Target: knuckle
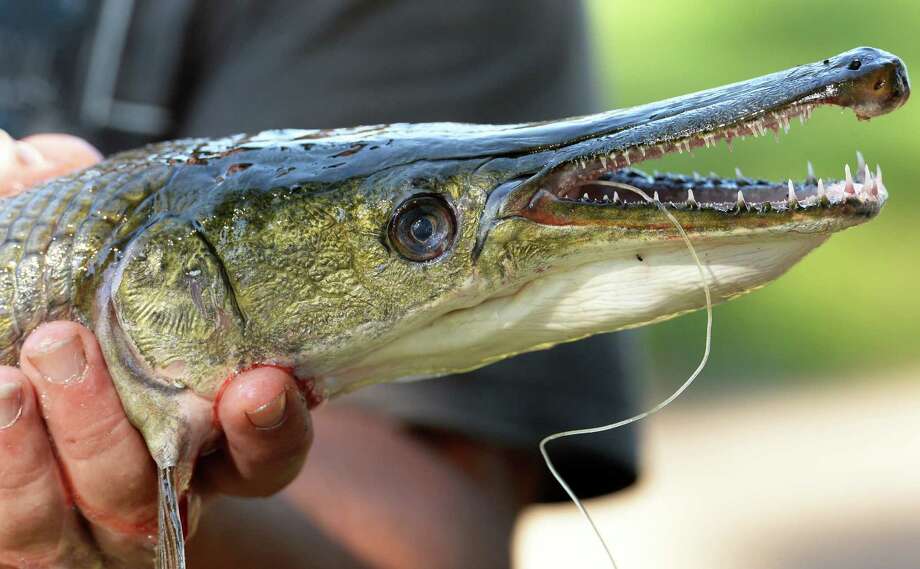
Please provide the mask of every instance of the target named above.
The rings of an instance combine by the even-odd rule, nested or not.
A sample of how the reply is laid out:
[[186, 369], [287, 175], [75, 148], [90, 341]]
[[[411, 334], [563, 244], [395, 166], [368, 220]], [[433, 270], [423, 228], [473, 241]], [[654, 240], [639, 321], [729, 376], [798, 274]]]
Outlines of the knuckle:
[[53, 470], [48, 470], [15, 487], [0, 489], [0, 562], [5, 557], [15, 554], [20, 558], [33, 560], [50, 554], [49, 548], [58, 542], [63, 528], [65, 516], [62, 516], [63, 503], [59, 495], [49, 490], [58, 481], [48, 479], [57, 475]]
[[274, 452], [269, 455], [255, 456], [251, 454], [242, 459], [246, 462], [237, 459], [240, 477], [250, 485], [247, 491], [247, 495], [258, 497], [267, 497], [279, 491], [296, 477], [305, 461], [307, 446], [302, 443], [289, 446], [281, 452]]
[[34, 444], [35, 437], [23, 436], [5, 438], [0, 456], [0, 505], [19, 495], [26, 495], [30, 490], [48, 483], [48, 477], [57, 475], [50, 449], [45, 446], [37, 448]]
[[48, 463], [44, 457], [33, 456], [29, 457], [23, 457], [23, 461], [4, 461], [4, 464], [0, 464], [0, 509], [5, 504], [13, 503], [26, 496], [30, 496], [32, 493], [41, 494], [41, 488], [48, 487], [50, 483], [57, 484], [57, 473], [55, 468]]
[[121, 410], [117, 409], [105, 414], [56, 440], [59, 451], [70, 460], [78, 462], [84, 462], [96, 459], [118, 449], [129, 436], [133, 436], [134, 430]]
[[298, 425], [294, 417], [289, 417], [285, 425], [277, 432], [267, 431], [260, 431], [241, 438], [230, 438], [228, 442], [230, 448], [234, 455], [244, 458], [247, 462], [251, 462], [259, 469], [268, 468], [291, 461], [296, 461], [305, 456], [310, 444], [310, 433]]

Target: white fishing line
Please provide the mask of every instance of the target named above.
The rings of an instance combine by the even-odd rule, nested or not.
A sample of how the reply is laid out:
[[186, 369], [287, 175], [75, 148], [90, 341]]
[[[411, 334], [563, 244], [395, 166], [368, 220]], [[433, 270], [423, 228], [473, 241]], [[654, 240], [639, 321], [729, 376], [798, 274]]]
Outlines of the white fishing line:
[[704, 353], [698, 366], [685, 382], [670, 396], [645, 412], [617, 422], [601, 426], [564, 431], [546, 436], [539, 444], [539, 448], [546, 465], [552, 475], [576, 506], [600, 542], [613, 569], [618, 567], [612, 552], [591, 515], [584, 505], [554, 466], [546, 449], [547, 443], [559, 439], [614, 430], [642, 420], [662, 410], [680, 396], [694, 381], [706, 366], [710, 353], [713, 321], [711, 293], [704, 268], [692, 243], [679, 221], [664, 206], [660, 201], [651, 198], [639, 188], [626, 184], [609, 181], [599, 180], [590, 182], [593, 184], [610, 186], [637, 194], [660, 210], [678, 230], [698, 268], [706, 302], [707, 321]]

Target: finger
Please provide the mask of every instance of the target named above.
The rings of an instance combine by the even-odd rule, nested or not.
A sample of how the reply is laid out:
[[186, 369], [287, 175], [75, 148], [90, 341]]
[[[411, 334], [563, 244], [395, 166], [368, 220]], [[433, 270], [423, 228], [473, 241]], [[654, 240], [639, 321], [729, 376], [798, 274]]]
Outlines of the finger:
[[241, 373], [228, 387], [218, 403], [218, 416], [227, 439], [225, 452], [208, 456], [200, 464], [200, 476], [208, 490], [240, 496], [266, 496], [277, 492], [294, 479], [302, 466], [312, 439], [309, 414], [304, 400], [292, 376], [276, 368], [264, 367]]
[[19, 141], [14, 140], [4, 131], [0, 130], [0, 195], [12, 195], [20, 192], [27, 188], [49, 179], [85, 168], [99, 161], [102, 157], [91, 145], [79, 138], [61, 134], [47, 134], [31, 136]]
[[23, 138], [21, 142], [31, 145], [49, 162], [54, 166], [57, 175], [61, 175], [86, 168], [100, 161], [103, 157], [92, 145], [80, 138], [65, 134], [39, 134]]
[[0, 567], [6, 564], [16, 567], [37, 565], [57, 559], [61, 548], [76, 525], [76, 519], [71, 510], [40, 413], [34, 392], [27, 378], [17, 369], [4, 366], [0, 368]]
[[4, 196], [10, 194], [10, 188], [14, 183], [13, 179], [16, 175], [18, 163], [15, 149], [16, 141], [10, 137], [6, 130], [0, 129], [0, 196]]
[[55, 322], [40, 326], [25, 341], [21, 354], [21, 368], [38, 392], [50, 435], [56, 448], [61, 469], [72, 488], [74, 502], [95, 529], [102, 528], [115, 534], [144, 539], [156, 529], [156, 472], [153, 462], [141, 437], [129, 422], [109, 376], [95, 338], [87, 329], [73, 322]]

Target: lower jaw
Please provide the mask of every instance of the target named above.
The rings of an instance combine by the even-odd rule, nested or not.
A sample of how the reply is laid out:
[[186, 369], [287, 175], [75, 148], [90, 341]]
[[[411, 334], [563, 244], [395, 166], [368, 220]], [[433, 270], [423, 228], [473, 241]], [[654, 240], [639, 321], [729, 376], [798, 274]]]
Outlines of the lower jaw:
[[[672, 242], [651, 244], [636, 243], [634, 248], [620, 251], [615, 258], [600, 258], [565, 267], [557, 267], [526, 284], [514, 295], [488, 300], [478, 306], [450, 313], [325, 377], [330, 397], [365, 385], [410, 377], [421, 378], [471, 370], [518, 353], [542, 349], [595, 334], [632, 328], [668, 319], [706, 306], [697, 267], [680, 240]], [[753, 237], [749, 236], [693, 241], [704, 266], [715, 302], [728, 300], [766, 285], [827, 239], [827, 233]], [[432, 352], [429, 338], [452, 338], [450, 343]]]

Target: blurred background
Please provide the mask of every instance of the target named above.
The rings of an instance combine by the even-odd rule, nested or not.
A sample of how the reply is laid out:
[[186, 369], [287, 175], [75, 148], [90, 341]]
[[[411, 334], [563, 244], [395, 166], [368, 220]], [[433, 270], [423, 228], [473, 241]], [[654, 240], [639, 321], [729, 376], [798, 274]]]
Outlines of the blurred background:
[[[824, 108], [803, 128], [797, 122], [778, 145], [770, 136], [736, 145], [732, 154], [724, 147], [654, 163], [659, 170], [715, 172], [729, 176], [737, 164], [746, 175], [765, 178], [804, 177], [809, 159], [820, 177], [842, 177], [844, 162], [855, 166], [855, 150], [861, 150], [870, 164], [880, 163], [892, 199], [874, 222], [836, 236], [768, 288], [716, 308], [710, 365], [684, 399], [644, 425], [643, 460], [646, 476], [634, 490], [590, 504], [623, 567], [920, 568], [920, 256], [917, 229], [920, 224], [920, 107], [915, 100], [896, 113], [863, 124], [848, 112]], [[920, 61], [920, 3], [907, 0], [881, 2], [766, 0], [742, 2], [715, 0], [700, 2], [592, 0], [588, 2], [597, 61], [609, 107], [638, 104], [745, 79], [829, 56], [865, 44], [899, 54], [913, 72]], [[518, 535], [520, 567], [600, 567], [605, 562], [600, 549], [572, 506], [533, 509]], [[650, 361], [648, 401], [668, 395], [696, 365], [703, 347], [705, 315], [696, 314], [638, 331]]]
[[[913, 101], [900, 111], [865, 123], [843, 110], [821, 109], [804, 128], [796, 123], [778, 145], [770, 136], [737, 144], [730, 155], [726, 146], [656, 162], [655, 168], [730, 174], [738, 164], [746, 175], [774, 179], [793, 174], [798, 180], [805, 176], [807, 159], [812, 161], [819, 176], [840, 178], [847, 161], [855, 168], [855, 150], [861, 150], [872, 167], [880, 162], [892, 197], [884, 213], [874, 222], [837, 236], [769, 288], [716, 309], [713, 356], [704, 381], [696, 390], [723, 393], [729, 390], [791, 386], [815, 374], [841, 381], [857, 381], [886, 370], [920, 365], [920, 251], [910, 245], [917, 242], [915, 230], [920, 219], [920, 196], [916, 182], [920, 144], [920, 107]], [[909, 68], [920, 59], [920, 40], [910, 32], [920, 27], [920, 4], [908, 0], [880, 2], [867, 11], [865, 3], [845, 1], [802, 2], [765, 0], [742, 3], [714, 0], [697, 5], [654, 0], [640, 3], [594, 0], [589, 3], [598, 63], [611, 106], [633, 105], [737, 81], [819, 59], [862, 45], [876, 46], [902, 56]], [[657, 380], [679, 380], [697, 359], [705, 319], [699, 314], [649, 329], [647, 334]]]
[[[669, 409], [641, 425], [641, 479], [627, 491], [587, 503], [623, 569], [645, 568], [916, 569], [920, 566], [920, 245], [920, 100], [894, 113], [863, 124], [848, 112], [821, 108], [804, 128], [796, 122], [778, 144], [770, 137], [696, 152], [695, 157], [673, 156], [646, 166], [652, 169], [732, 175], [737, 165], [750, 177], [803, 179], [809, 159], [821, 178], [839, 178], [860, 149], [872, 167], [880, 162], [891, 199], [877, 220], [836, 236], [771, 286], [715, 309], [713, 348], [709, 365], [692, 389]], [[705, 0], [586, 0], [597, 75], [607, 108], [640, 104], [746, 79], [824, 58], [863, 44], [898, 54], [915, 73], [920, 65], [920, 3], [916, 0], [861, 1], [851, 0]], [[515, 534], [515, 565], [520, 569], [605, 567], [603, 551], [572, 504], [557, 504], [529, 508]], [[694, 314], [632, 333], [648, 364], [641, 382], [649, 406], [670, 394], [696, 366], [704, 345], [705, 315]], [[146, 137], [160, 134], [164, 120], [152, 106], [101, 109]], [[165, 99], [168, 85], [145, 80], [148, 68], [141, 65], [134, 96], [143, 101]], [[132, 39], [166, 60], [179, 43], [142, 35]], [[49, 41], [84, 34], [77, 21], [63, 20], [46, 29]], [[193, 2], [144, 2], [155, 18], [161, 11], [186, 11]], [[17, 10], [27, 11], [42, 4], [0, 0], [15, 25]], [[196, 33], [191, 35], [220, 54], [231, 41]], [[323, 39], [322, 18], [314, 14], [297, 25]], [[50, 96], [43, 84], [34, 84], [22, 106]], [[104, 83], [116, 65], [103, 57], [97, 83]], [[88, 94], [82, 111], [93, 117], [101, 100]], [[55, 117], [45, 113], [36, 130], [56, 127]], [[138, 145], [134, 139], [108, 140], [113, 149]], [[408, 106], [424, 106], [426, 93], [417, 89]], [[16, 133], [16, 125], [0, 111], [0, 125]], [[37, 63], [26, 57], [8, 66], [26, 68]], [[240, 37], [249, 37], [256, 22], [246, 22]], [[302, 124], [260, 126], [345, 126], [338, 121], [328, 125]], [[488, 83], [494, 79], [474, 68], [476, 78]], [[101, 54], [116, 53], [119, 46], [100, 46]], [[528, 63], [546, 61], [527, 51]], [[553, 29], [532, 32], [539, 41]], [[219, 22], [221, 9], [207, 14]]]

